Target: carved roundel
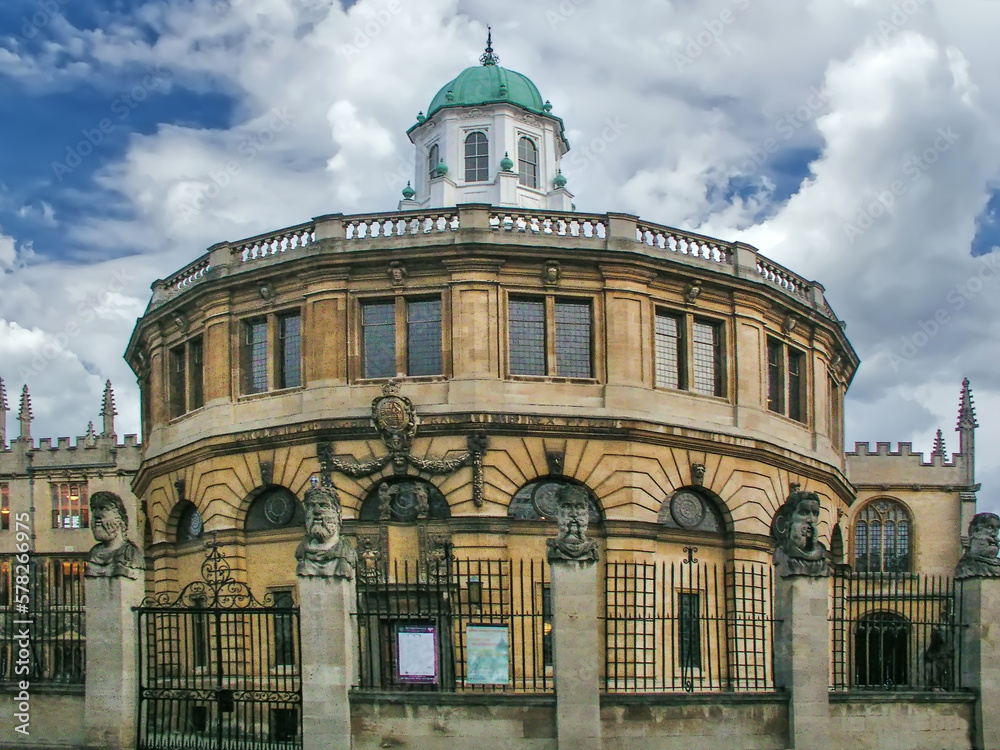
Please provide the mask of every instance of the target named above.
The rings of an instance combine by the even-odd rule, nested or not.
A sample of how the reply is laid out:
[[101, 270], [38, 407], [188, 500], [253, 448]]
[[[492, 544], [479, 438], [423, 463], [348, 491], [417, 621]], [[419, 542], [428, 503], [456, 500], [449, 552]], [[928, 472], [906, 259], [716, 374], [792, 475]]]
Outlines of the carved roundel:
[[268, 522], [276, 526], [283, 526], [288, 524], [295, 512], [295, 503], [286, 493], [270, 493], [265, 501], [264, 512], [266, 518]]
[[375, 408], [375, 419], [378, 426], [389, 433], [397, 433], [405, 430], [410, 420], [410, 414], [406, 404], [401, 398], [389, 396], [380, 400]]
[[670, 501], [670, 512], [674, 521], [683, 528], [695, 528], [701, 523], [705, 516], [706, 508], [701, 498], [693, 492], [682, 490], [675, 493]]

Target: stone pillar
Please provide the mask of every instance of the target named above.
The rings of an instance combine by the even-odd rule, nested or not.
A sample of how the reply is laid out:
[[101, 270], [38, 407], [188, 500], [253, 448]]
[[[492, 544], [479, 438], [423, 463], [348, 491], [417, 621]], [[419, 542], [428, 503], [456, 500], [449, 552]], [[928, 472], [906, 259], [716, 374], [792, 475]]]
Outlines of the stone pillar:
[[138, 689], [137, 656], [138, 649], [137, 614], [131, 610], [142, 602], [145, 584], [142, 578], [114, 577], [86, 577], [86, 638], [85, 739], [89, 746], [110, 750], [130, 750], [135, 747]]
[[788, 739], [788, 747], [798, 750], [821, 750], [829, 745], [829, 628], [827, 613], [829, 591], [827, 578], [793, 576], [777, 579], [775, 589], [775, 616], [778, 621], [775, 626], [774, 644], [775, 662], [775, 685], [790, 692]]
[[353, 617], [355, 605], [355, 588], [353, 580], [340, 577], [299, 577], [299, 584], [303, 706], [303, 750], [351, 750], [351, 722], [349, 694], [356, 672], [355, 662], [357, 647]]
[[600, 750], [601, 744], [599, 665], [600, 651], [597, 605], [597, 565], [592, 562], [553, 560], [551, 566], [554, 671], [558, 746], [560, 750]]

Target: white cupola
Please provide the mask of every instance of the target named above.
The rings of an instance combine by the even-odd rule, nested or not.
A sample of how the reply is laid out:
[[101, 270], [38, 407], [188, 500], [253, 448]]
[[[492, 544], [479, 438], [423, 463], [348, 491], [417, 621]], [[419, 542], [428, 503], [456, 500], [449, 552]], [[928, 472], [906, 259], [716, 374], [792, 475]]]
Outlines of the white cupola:
[[432, 100], [426, 115], [419, 113], [416, 124], [406, 131], [416, 150], [416, 179], [404, 191], [404, 200], [399, 203], [399, 210], [448, 207], [463, 203], [486, 203], [497, 206], [571, 211], [573, 195], [565, 189], [566, 180], [560, 169], [561, 158], [569, 149], [562, 120], [551, 114], [551, 103], [543, 100], [536, 86], [522, 74], [500, 67], [492, 48], [490, 33], [480, 66], [469, 67], [443, 87]]

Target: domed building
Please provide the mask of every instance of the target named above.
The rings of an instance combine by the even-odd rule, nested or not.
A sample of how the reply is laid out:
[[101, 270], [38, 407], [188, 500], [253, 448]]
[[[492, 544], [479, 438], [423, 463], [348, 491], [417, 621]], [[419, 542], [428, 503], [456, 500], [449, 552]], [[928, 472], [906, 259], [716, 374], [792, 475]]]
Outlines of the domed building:
[[[142, 386], [144, 456], [132, 488], [144, 507], [148, 593], [176, 592], [202, 575], [206, 540], [223, 552], [233, 575], [260, 599], [297, 605], [296, 549], [302, 539], [305, 492], [318, 485], [336, 488], [346, 536], [357, 552], [357, 691], [476, 691], [551, 694], [553, 617], [545, 559], [561, 493], [584, 498], [600, 571], [601, 681], [606, 694], [768, 692], [780, 719], [772, 663], [771, 525], [776, 511], [793, 492], [815, 493], [820, 502], [817, 532], [836, 563], [871, 572], [949, 572], [961, 553], [959, 539], [975, 509], [971, 392], [963, 387], [962, 452], [947, 459], [943, 443], [927, 463], [905, 445], [844, 452], [844, 396], [860, 362], [821, 286], [769, 260], [753, 247], [664, 226], [628, 214], [575, 212], [560, 162], [569, 149], [562, 121], [527, 76], [502, 68], [489, 45], [480, 62], [444, 85], [408, 131], [418, 168], [396, 211], [361, 215], [332, 214], [245, 240], [219, 243], [167, 280], [158, 281], [125, 353]], [[508, 625], [509, 669], [503, 684], [473, 680], [471, 630]], [[434, 679], [403, 674], [400, 636], [434, 629]], [[843, 652], [831, 668], [832, 688], [869, 680]]]

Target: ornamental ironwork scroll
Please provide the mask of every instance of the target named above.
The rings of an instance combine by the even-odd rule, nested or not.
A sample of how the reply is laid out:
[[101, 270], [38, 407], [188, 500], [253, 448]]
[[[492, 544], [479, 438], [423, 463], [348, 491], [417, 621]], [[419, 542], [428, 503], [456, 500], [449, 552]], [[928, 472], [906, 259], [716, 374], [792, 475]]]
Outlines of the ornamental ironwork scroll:
[[391, 380], [382, 388], [382, 395], [372, 401], [372, 422], [387, 450], [387, 454], [368, 461], [344, 460], [334, 456], [332, 442], [320, 442], [317, 446], [317, 456], [321, 467], [323, 484], [332, 485], [331, 473], [336, 472], [355, 478], [373, 475], [390, 464], [395, 475], [404, 475], [410, 466], [421, 472], [434, 475], [450, 474], [465, 466], [471, 466], [473, 471], [473, 502], [478, 507], [482, 506], [484, 493], [483, 456], [487, 448], [486, 434], [478, 433], [467, 437], [467, 451], [452, 457], [418, 457], [411, 454], [411, 445], [416, 436], [419, 421], [411, 400], [400, 394], [398, 381]]
[[213, 539], [205, 545], [209, 551], [201, 566], [201, 579], [189, 583], [175, 596], [170, 592], [162, 592], [142, 600], [141, 608], [171, 609], [225, 609], [229, 610], [244, 609], [271, 608], [275, 606], [273, 594], [269, 592], [261, 600], [257, 600], [248, 585], [234, 578], [228, 561], [220, 549], [222, 545]]

